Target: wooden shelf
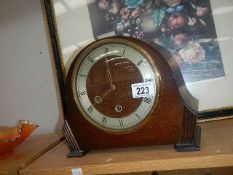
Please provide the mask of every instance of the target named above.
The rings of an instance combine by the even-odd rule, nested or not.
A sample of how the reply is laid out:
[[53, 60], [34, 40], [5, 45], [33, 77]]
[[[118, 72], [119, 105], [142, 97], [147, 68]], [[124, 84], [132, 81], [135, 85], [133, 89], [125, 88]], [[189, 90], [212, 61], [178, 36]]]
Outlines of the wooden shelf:
[[193, 152], [176, 152], [173, 147], [173, 145], [169, 145], [144, 147], [131, 148], [103, 150], [92, 151], [82, 158], [65, 158], [69, 151], [69, 150], [65, 142], [63, 142], [36, 160], [31, 163], [19, 172], [23, 175], [30, 174], [34, 175], [39, 174], [41, 175], [56, 174], [70, 175], [73, 168], [81, 168], [84, 174], [99, 174], [122, 173], [136, 172], [155, 171], [160, 171], [182, 169], [208, 168], [215, 167], [222, 167], [233, 166], [233, 119], [229, 120], [225, 120], [205, 123], [200, 124], [202, 129], [201, 151]]
[[56, 145], [60, 143], [62, 139], [61, 135], [53, 133], [54, 134], [46, 134], [34, 136], [31, 136], [28, 138], [21, 144], [17, 147], [15, 149], [13, 153], [9, 155], [2, 157], [0, 157], [0, 174], [7, 174], [14, 175], [18, 174], [19, 169], [23, 168], [24, 167], [31, 162], [43, 154], [48, 151]]

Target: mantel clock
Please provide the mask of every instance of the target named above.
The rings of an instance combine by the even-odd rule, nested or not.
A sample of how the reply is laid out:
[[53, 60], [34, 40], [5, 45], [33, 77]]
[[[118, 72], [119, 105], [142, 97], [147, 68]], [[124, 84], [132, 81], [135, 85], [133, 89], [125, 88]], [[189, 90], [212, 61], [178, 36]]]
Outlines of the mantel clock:
[[175, 144], [175, 148], [179, 151], [199, 150], [200, 138], [200, 127], [195, 126], [197, 117], [195, 111], [198, 101], [190, 95], [187, 90], [178, 66], [173, 60], [161, 55], [158, 51], [159, 49], [143, 41], [137, 39], [126, 37], [110, 37], [104, 39], [98, 40], [87, 46], [76, 56], [69, 70], [66, 80], [66, 103], [67, 117], [66, 115], [63, 131], [71, 151], [70, 156], [82, 156], [87, 150], [110, 148], [140, 146], [162, 144]]

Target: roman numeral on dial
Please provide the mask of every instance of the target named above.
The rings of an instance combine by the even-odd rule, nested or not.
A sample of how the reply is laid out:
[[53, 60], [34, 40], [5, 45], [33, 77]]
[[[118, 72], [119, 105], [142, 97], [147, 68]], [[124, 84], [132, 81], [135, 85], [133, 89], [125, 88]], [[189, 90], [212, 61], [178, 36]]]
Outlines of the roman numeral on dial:
[[86, 91], [84, 91], [82, 92], [78, 93], [81, 95], [86, 95]]
[[147, 97], [146, 96], [143, 100], [144, 102], [150, 104], [152, 101], [152, 99]]
[[94, 63], [94, 59], [92, 57], [88, 57], [88, 60], [92, 63]]
[[141, 120], [143, 119], [137, 114], [135, 114], [138, 119]]
[[107, 121], [105, 116], [104, 118], [103, 116], [102, 123], [104, 125], [106, 125], [106, 121]]
[[88, 76], [86, 75], [80, 74], [79, 76], [86, 78]]
[[140, 66], [143, 62], [141, 59], [137, 64], [137, 66]]
[[119, 121], [120, 126], [123, 126], [123, 120], [121, 118]]
[[87, 110], [88, 110], [89, 113], [92, 113], [93, 111], [93, 107], [91, 106], [89, 106]]

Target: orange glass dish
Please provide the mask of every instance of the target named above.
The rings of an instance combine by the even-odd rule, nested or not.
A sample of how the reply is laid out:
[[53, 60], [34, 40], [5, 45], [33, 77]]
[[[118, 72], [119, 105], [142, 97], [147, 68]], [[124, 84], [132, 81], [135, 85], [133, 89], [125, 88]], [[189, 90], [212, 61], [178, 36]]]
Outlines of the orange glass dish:
[[10, 127], [0, 126], [0, 156], [2, 156], [11, 153], [14, 149], [14, 148], [25, 140], [38, 126], [36, 123], [31, 122], [23, 120], [21, 120], [14, 127]]

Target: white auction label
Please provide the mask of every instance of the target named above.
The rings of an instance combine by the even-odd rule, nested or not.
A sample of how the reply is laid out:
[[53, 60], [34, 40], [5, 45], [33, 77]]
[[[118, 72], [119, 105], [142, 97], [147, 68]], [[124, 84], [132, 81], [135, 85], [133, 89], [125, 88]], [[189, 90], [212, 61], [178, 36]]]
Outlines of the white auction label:
[[142, 82], [144, 83], [139, 83], [131, 84], [132, 94], [133, 98], [139, 98], [153, 96], [155, 95], [154, 83], [152, 82]]
[[81, 168], [76, 168], [72, 169], [72, 175], [83, 175], [83, 173]]

